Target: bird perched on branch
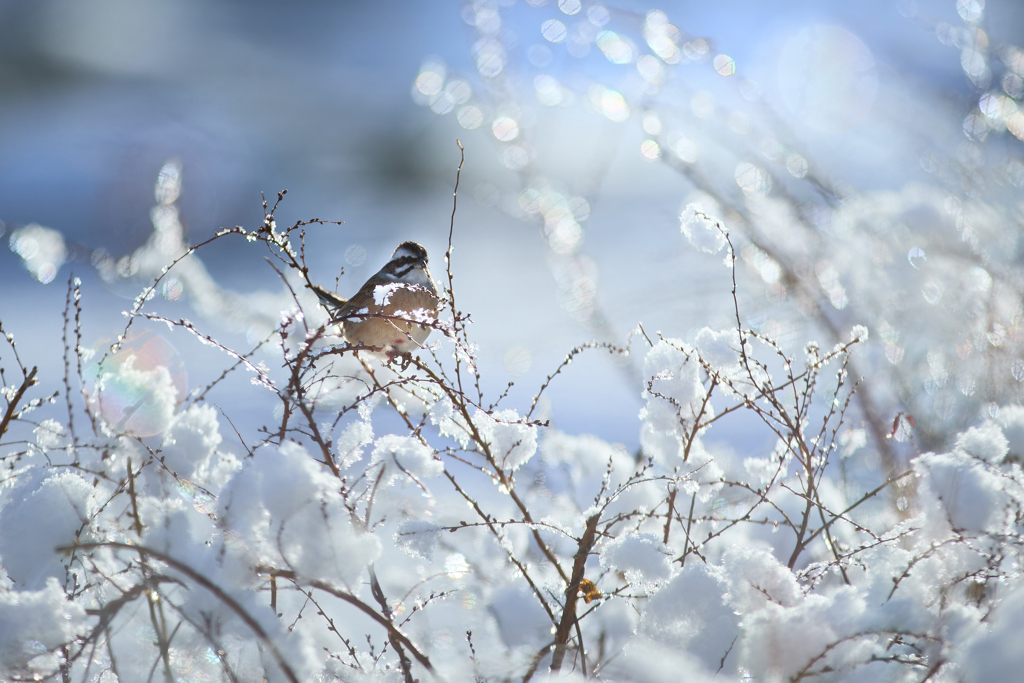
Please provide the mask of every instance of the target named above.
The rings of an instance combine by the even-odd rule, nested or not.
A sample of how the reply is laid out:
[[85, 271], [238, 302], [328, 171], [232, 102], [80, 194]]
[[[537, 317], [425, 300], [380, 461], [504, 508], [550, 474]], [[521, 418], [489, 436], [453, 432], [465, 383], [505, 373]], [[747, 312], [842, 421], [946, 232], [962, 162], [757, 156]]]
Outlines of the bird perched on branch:
[[330, 314], [332, 322], [341, 322], [345, 339], [352, 345], [365, 346], [386, 353], [389, 359], [398, 356], [406, 356], [421, 345], [429, 335], [439, 309], [440, 293], [428, 269], [428, 256], [424, 247], [417, 242], [405, 241], [397, 247], [388, 263], [365, 282], [356, 294], [347, 300], [317, 285], [311, 287]]

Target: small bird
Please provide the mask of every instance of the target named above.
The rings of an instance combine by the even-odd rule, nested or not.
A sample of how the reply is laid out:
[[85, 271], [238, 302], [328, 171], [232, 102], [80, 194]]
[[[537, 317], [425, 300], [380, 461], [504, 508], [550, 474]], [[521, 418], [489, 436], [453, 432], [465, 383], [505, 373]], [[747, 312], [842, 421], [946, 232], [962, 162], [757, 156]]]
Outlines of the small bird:
[[429, 323], [436, 319], [439, 309], [440, 293], [428, 269], [428, 256], [424, 247], [417, 242], [405, 241], [397, 247], [388, 263], [365, 282], [356, 294], [347, 300], [319, 286], [311, 287], [330, 314], [333, 322], [342, 322], [344, 337], [350, 344], [369, 347], [387, 354], [389, 359], [399, 356], [405, 357], [424, 342], [430, 333]]

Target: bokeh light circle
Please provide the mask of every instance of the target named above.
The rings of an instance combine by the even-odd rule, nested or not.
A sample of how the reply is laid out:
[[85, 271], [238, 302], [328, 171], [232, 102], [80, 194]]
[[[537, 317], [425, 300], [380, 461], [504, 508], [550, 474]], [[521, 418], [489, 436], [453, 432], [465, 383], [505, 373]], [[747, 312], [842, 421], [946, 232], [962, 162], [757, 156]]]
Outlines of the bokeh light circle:
[[861, 40], [846, 30], [833, 26], [812, 26], [803, 29], [786, 42], [780, 54], [779, 79], [783, 97], [791, 110], [804, 122], [821, 131], [837, 132], [851, 129], [862, 122], [870, 113], [877, 95], [879, 80], [875, 61], [871, 52]]
[[115, 354], [107, 354], [109, 342], [101, 342], [96, 348], [93, 360], [84, 370], [90, 406], [113, 432], [145, 437], [160, 434], [169, 426], [178, 405], [185, 398], [187, 390], [187, 377], [183, 358], [171, 344], [159, 335], [148, 331], [126, 337]]

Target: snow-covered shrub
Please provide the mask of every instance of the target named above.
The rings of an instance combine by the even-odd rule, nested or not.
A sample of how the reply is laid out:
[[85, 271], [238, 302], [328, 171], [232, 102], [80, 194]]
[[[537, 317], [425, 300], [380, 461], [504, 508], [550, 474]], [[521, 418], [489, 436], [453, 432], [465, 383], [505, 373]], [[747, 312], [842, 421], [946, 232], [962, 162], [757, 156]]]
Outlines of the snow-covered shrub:
[[[665, 161], [694, 184], [677, 228], [707, 259], [725, 258], [732, 294], [715, 327], [651, 335], [640, 325], [627, 341], [605, 339], [574, 348], [527, 405], [517, 405], [480, 375], [468, 317], [457, 309], [449, 269], [444, 307], [428, 345], [400, 364], [345, 344], [305, 286], [314, 284], [305, 260], [308, 221], [278, 229], [275, 202], [255, 229], [230, 228], [191, 248], [176, 209], [182, 170], [171, 162], [159, 176], [153, 238], [131, 255], [145, 285], [115, 343], [92, 352], [81, 344], [81, 284], [70, 281], [65, 316], [65, 354], [61, 390], [38, 396], [39, 369], [27, 366], [6, 330], [0, 446], [6, 475], [0, 503], [0, 676], [14, 680], [447, 681], [981, 681], [1010, 679], [1018, 672], [1024, 501], [1024, 412], [1020, 407], [1020, 276], [1015, 267], [1019, 205], [983, 197], [984, 169], [968, 163], [988, 134], [1022, 131], [1017, 108], [987, 92], [964, 124], [971, 143], [959, 168], [939, 174], [964, 192], [912, 184], [898, 192], [857, 193], [809, 168], [807, 158], [774, 138], [762, 139], [759, 166], [720, 151], [728, 182], [694, 171], [696, 143], [662, 121], [691, 118], [676, 105], [668, 68], [685, 63], [731, 77], [737, 67], [703, 39], [684, 36], [660, 10], [638, 17], [639, 39], [612, 31], [610, 10], [594, 3], [560, 39], [571, 53], [596, 45], [612, 64], [636, 66], [620, 91], [589, 81], [580, 105], [619, 125], [644, 108], [644, 155]], [[562, 434], [535, 416], [541, 395], [576, 356], [596, 349], [639, 360], [637, 453], [593, 435]], [[586, 259], [578, 252], [589, 204], [543, 174], [527, 145], [528, 115], [499, 154], [524, 183], [498, 202], [509, 213], [539, 224], [574, 318], [596, 324], [601, 318]], [[472, 2], [463, 14], [481, 36], [474, 53], [485, 88], [458, 110], [436, 64], [416, 79], [422, 102], [470, 121], [484, 110], [515, 112], [515, 81], [502, 75], [501, 3]], [[205, 243], [232, 240], [246, 253], [266, 246], [284, 285], [277, 294], [236, 294], [223, 289], [201, 261]], [[224, 372], [188, 393], [168, 354], [150, 364], [137, 330], [157, 322], [223, 353]], [[210, 398], [232, 372], [247, 372], [272, 421], [255, 429]], [[760, 297], [765, 311], [805, 318], [829, 343], [784, 342], [762, 315], [748, 316], [746, 306]], [[172, 282], [203, 320], [197, 323], [162, 315], [155, 299]], [[576, 102], [570, 88], [547, 74], [532, 81], [545, 107]], [[215, 339], [209, 320], [246, 330], [256, 347]], [[991, 181], [1021, 185], [1024, 166], [1010, 158]], [[978, 33], [966, 29], [951, 39], [976, 63]], [[1021, 51], [1002, 45], [997, 58], [1021, 80]], [[766, 434], [767, 447], [728, 439], [736, 432]], [[565, 1], [559, 10], [571, 17], [582, 5]], [[96, 265], [105, 278], [118, 276], [102, 259]], [[46, 407], [60, 397], [67, 411]]]
[[[811, 343], [796, 356], [770, 337], [744, 326], [698, 332], [692, 342], [640, 332], [632, 347], [605, 349], [644, 356], [638, 455], [593, 436], [560, 434], [520, 409], [485, 400], [465, 316], [449, 311], [433, 324], [440, 338], [401, 366], [342, 343], [308, 297], [295, 295], [261, 349], [277, 366], [237, 353], [190, 322], [160, 317], [144, 291], [131, 314], [129, 328], [149, 318], [183, 330], [224, 352], [231, 366], [252, 372], [254, 387], [279, 402], [278, 423], [238, 437], [243, 449], [225, 447], [221, 415], [203, 399], [220, 379], [178, 401], [151, 396], [163, 431], [147, 438], [125, 428], [151, 424], [99, 409], [98, 395], [138, 372], [135, 362], [112, 362], [105, 385], [67, 394], [68, 420], [25, 421], [46, 400], [30, 397], [37, 374], [10, 355], [22, 378], [8, 389], [6, 431], [24, 424], [33, 440], [9, 443], [10, 482], [0, 513], [0, 557], [6, 580], [0, 615], [7, 669], [44, 676], [108, 672], [119, 680], [138, 680], [157, 670], [167, 679], [187, 670], [230, 680], [544, 680], [558, 673], [614, 681], [764, 677], [769, 680], [904, 680], [934, 672], [983, 677], [989, 672], [963, 653], [996, 648], [1013, 620], [1000, 601], [1014, 590], [1024, 488], [1015, 408], [961, 433], [947, 453], [923, 453], [895, 476], [863, 456], [866, 441], [849, 425], [854, 388], [848, 367], [867, 331], [859, 327], [828, 352]], [[300, 224], [279, 232], [270, 209], [260, 229], [223, 231], [274, 247], [284, 269], [305, 278], [303, 258], [290, 244]], [[776, 444], [766, 453], [736, 452], [709, 438], [742, 415], [761, 424]], [[79, 284], [70, 283], [66, 321], [80, 304]], [[734, 271], [735, 254], [730, 237], [717, 222]], [[1002, 672], [1013, 662], [994, 657], [986, 666]], [[198, 262], [198, 252], [183, 249], [178, 262]], [[911, 428], [899, 416], [892, 432]]]

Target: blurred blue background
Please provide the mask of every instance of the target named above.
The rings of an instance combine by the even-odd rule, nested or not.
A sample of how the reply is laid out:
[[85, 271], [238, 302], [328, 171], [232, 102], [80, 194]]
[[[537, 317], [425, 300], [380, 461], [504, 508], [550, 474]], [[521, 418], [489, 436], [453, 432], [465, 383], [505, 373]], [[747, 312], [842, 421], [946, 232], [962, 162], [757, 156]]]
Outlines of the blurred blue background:
[[[516, 173], [495, 161], [499, 147], [488, 126], [466, 131], [452, 114], [440, 116], [414, 101], [414, 84], [425, 60], [433, 59], [481, 90], [474, 57], [474, 11], [487, 4], [448, 1], [298, 2], [163, 0], [0, 0], [0, 215], [7, 239], [18, 227], [35, 222], [64, 233], [69, 245], [68, 262], [46, 286], [33, 279], [9, 249], [0, 250], [0, 319], [33, 349], [30, 365], [60, 354], [61, 311], [70, 270], [84, 279], [88, 343], [118, 333], [130, 288], [108, 288], [92, 271], [89, 258], [97, 247], [117, 256], [138, 248], [152, 232], [153, 185], [161, 165], [175, 157], [184, 167], [180, 210], [192, 244], [211, 236], [219, 226], [255, 226], [262, 217], [260, 194], [289, 189], [278, 223], [315, 217], [346, 223], [311, 231], [313, 277], [330, 284], [345, 265], [340, 291], [354, 290], [405, 238], [422, 241], [434, 256], [435, 277], [442, 268], [458, 154], [454, 139], [461, 138], [467, 151], [456, 231], [455, 262], [461, 307], [473, 313], [485, 377], [499, 389], [510, 377], [533, 389], [571, 347], [595, 337], [594, 325], [571, 316], [559, 303], [558, 274], [537, 231], [487, 198], [504, 187], [518, 193]], [[960, 53], [937, 39], [936, 25], [962, 25], [956, 2], [849, 2], [735, 0], [726, 2], [673, 2], [659, 6], [683, 32], [708, 39], [756, 83], [781, 120], [814, 150], [819, 163], [861, 189], [898, 188], [923, 176], [916, 156], [924, 145], [955, 145], [975, 91], [964, 74]], [[643, 134], [637, 116], [578, 141], [568, 154], [592, 207], [581, 249], [594, 269], [605, 334], [621, 342], [638, 321], [677, 337], [718, 322], [729, 291], [721, 267], [691, 251], [679, 234], [678, 212], [692, 188], [664, 165], [652, 165], [636, 151]], [[860, 39], [874, 61], [873, 99], [862, 117], [843, 131], [812, 131], [786, 105], [785, 47], [802, 29], [837, 26]], [[635, 445], [639, 391], [619, 366], [594, 353], [551, 391], [556, 425]], [[502, 13], [509, 83], [531, 93], [536, 64], [531, 46], [551, 47], [540, 32], [544, 20], [566, 18], [556, 2], [501, 2], [493, 3]], [[203, 256], [222, 285], [239, 290], [277, 287], [260, 254], [248, 253], [239, 242], [222, 242]], [[584, 60], [557, 53], [544, 68], [562, 80], [619, 78], [596, 49]], [[1016, 1], [986, 4], [984, 26], [993, 43], [1024, 36], [1024, 12]], [[619, 31], [639, 31], [650, 5], [632, 1], [604, 3]], [[571, 140], [586, 113], [569, 109], [550, 135]], [[352, 246], [365, 251], [365, 260], [343, 256]], [[695, 88], [708, 75], [693, 74]]]

